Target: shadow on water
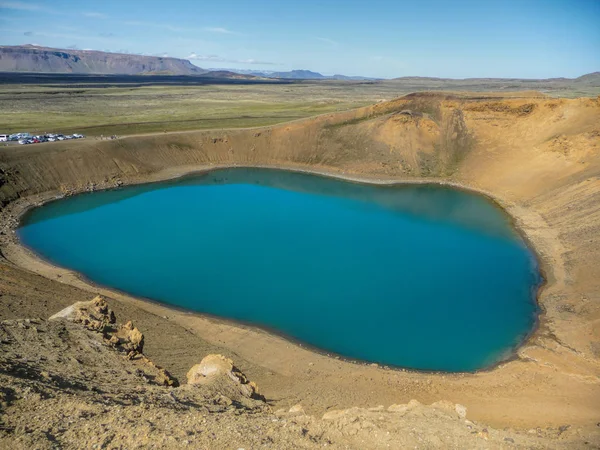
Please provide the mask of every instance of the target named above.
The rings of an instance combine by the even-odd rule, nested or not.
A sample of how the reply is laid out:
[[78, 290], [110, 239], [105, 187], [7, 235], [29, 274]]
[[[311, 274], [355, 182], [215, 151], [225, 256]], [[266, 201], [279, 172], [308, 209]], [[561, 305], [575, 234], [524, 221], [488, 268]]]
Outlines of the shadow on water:
[[171, 180], [80, 194], [48, 203], [41, 208], [36, 208], [24, 216], [22, 224], [32, 224], [71, 214], [76, 214], [125, 200], [157, 190], [191, 186], [235, 184], [249, 184], [315, 195], [343, 198], [363, 203], [374, 204], [385, 209], [445, 224], [462, 226], [478, 232], [500, 238], [514, 239], [516, 234], [510, 225], [511, 218], [491, 201], [481, 195], [446, 186], [422, 184], [377, 185], [354, 182], [332, 178], [320, 175], [263, 168], [234, 168], [213, 170], [199, 174], [194, 174]]

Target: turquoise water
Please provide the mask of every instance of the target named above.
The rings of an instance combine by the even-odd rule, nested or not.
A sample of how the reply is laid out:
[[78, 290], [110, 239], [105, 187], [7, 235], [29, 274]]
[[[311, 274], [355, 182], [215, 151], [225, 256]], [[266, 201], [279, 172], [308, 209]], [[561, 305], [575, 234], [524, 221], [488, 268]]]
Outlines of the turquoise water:
[[52, 202], [27, 214], [18, 233], [23, 243], [51, 262], [78, 271], [94, 282], [167, 304], [261, 326], [327, 352], [354, 359], [423, 370], [468, 371], [484, 368], [506, 358], [534, 327], [537, 311], [535, 295], [540, 279], [535, 257], [511, 227], [510, 218], [484, 197], [454, 189], [430, 185], [380, 187], [357, 184], [298, 173], [252, 169], [230, 169], [170, 182], [85, 194]]

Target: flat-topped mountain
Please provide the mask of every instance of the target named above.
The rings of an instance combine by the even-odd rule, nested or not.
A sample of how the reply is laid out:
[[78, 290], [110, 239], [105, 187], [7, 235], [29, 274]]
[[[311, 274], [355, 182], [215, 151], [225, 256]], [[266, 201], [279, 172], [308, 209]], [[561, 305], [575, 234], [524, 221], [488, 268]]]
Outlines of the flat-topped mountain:
[[202, 75], [208, 71], [194, 65], [187, 60], [175, 58], [113, 53], [88, 50], [66, 50], [27, 45], [22, 46], [0, 46], [0, 71], [9, 72], [27, 72], [101, 74], [126, 74], [130, 75], [145, 74], [180, 75]]
[[325, 79], [326, 77], [320, 73], [301, 69], [303, 70], [294, 70], [286, 72], [275, 72], [270, 76], [278, 78], [301, 79]]

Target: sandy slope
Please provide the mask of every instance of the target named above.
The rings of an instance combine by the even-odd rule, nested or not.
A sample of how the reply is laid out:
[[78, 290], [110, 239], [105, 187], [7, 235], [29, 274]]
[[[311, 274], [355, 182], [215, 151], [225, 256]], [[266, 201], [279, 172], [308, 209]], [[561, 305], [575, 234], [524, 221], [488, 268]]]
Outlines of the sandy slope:
[[[261, 129], [184, 133], [134, 137], [113, 141], [67, 142], [15, 148], [0, 154], [2, 219], [6, 226], [1, 249], [7, 260], [0, 265], [1, 317], [45, 317], [85, 295], [82, 291], [102, 292], [118, 301], [114, 308], [125, 308], [147, 333], [147, 355], [180, 377], [207, 352], [218, 351], [230, 355], [275, 405], [288, 407], [300, 402], [310, 414], [320, 414], [333, 408], [364, 407], [405, 403], [414, 397], [426, 404], [443, 399], [468, 406], [468, 417], [498, 427], [508, 426], [523, 430], [566, 429], [564, 435], [580, 443], [596, 441], [600, 411], [600, 176], [600, 99], [557, 100], [531, 96], [510, 99], [419, 94], [363, 109]], [[515, 359], [489, 371], [473, 374], [421, 374], [353, 364], [316, 354], [264, 332], [169, 309], [91, 286], [69, 273], [42, 263], [17, 246], [9, 229], [20, 211], [28, 205], [63, 193], [166, 178], [219, 165], [265, 165], [317, 171], [381, 182], [432, 179], [451, 182], [487, 193], [508, 209], [537, 251], [548, 281], [538, 298], [544, 310], [539, 329]], [[24, 269], [43, 274], [45, 279]]]

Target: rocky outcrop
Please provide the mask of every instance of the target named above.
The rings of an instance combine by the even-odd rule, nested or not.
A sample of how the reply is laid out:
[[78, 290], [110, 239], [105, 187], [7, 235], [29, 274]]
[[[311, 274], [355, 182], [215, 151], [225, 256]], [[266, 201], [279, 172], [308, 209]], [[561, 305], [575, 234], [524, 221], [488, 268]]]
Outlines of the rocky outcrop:
[[133, 325], [131, 320], [117, 327], [115, 314], [109, 307], [106, 299], [100, 295], [89, 301], [78, 302], [49, 317], [50, 321], [66, 320], [70, 322], [81, 324], [87, 329], [101, 334], [104, 342], [120, 352], [126, 353], [127, 359], [137, 359], [143, 362], [150, 370], [150, 376], [141, 370], [141, 377], [156, 384], [167, 386], [177, 386], [178, 382], [164, 369], [158, 366], [143, 355], [144, 337], [140, 330]]
[[116, 323], [116, 319], [114, 313], [109, 307], [105, 299], [100, 296], [96, 296], [93, 300], [85, 302], [78, 302], [66, 308], [51, 316], [49, 320], [65, 319], [74, 322], [83, 324], [89, 330], [103, 333], [110, 327]]
[[232, 360], [216, 353], [204, 357], [201, 362], [190, 369], [187, 375], [187, 383], [191, 385], [216, 385], [223, 384], [230, 385], [245, 397], [252, 398], [263, 398], [259, 395], [257, 385], [253, 382], [248, 380], [246, 376], [235, 366]]
[[114, 346], [120, 350], [126, 352], [129, 358], [132, 358], [139, 354], [143, 354], [144, 337], [140, 330], [135, 327], [131, 321], [129, 321], [118, 328], [109, 339], [109, 342]]

